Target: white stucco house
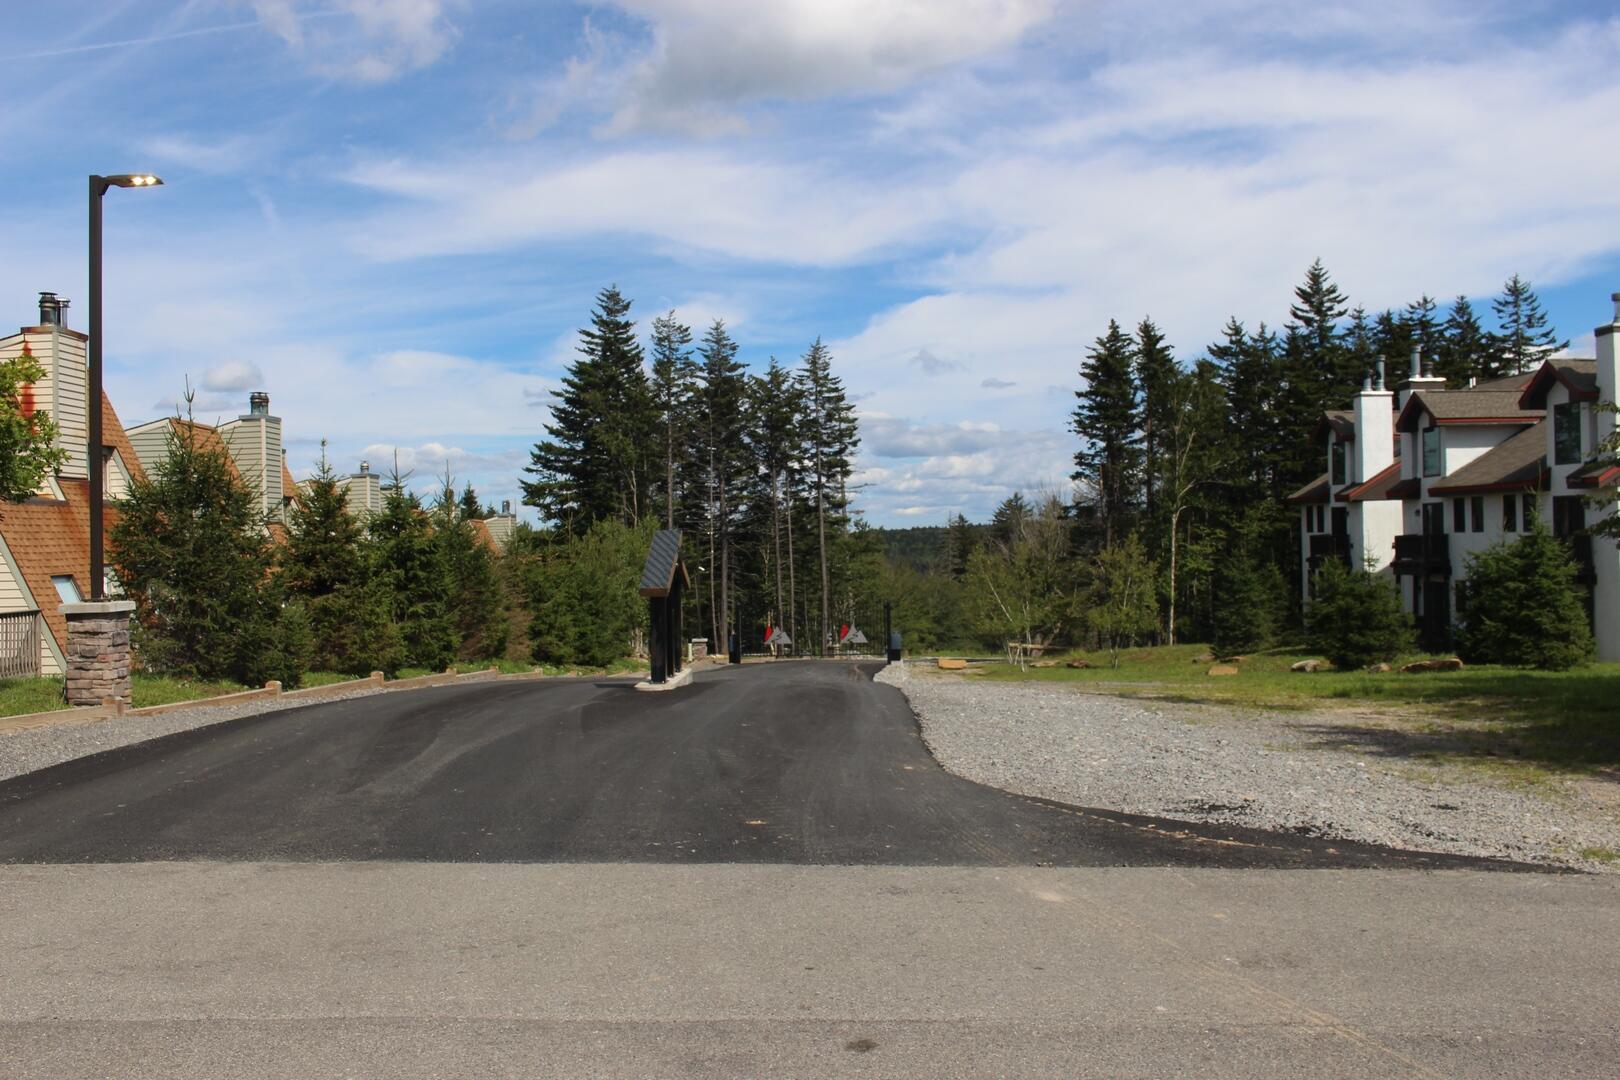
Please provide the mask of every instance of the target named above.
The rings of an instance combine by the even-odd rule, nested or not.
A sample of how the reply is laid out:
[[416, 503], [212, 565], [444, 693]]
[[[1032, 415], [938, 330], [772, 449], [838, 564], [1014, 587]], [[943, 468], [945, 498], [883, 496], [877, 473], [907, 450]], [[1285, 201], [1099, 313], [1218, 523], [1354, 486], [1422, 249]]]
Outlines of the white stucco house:
[[1620, 468], [1599, 461], [1597, 447], [1614, 431], [1616, 415], [1600, 406], [1615, 401], [1620, 372], [1615, 339], [1620, 335], [1620, 294], [1614, 294], [1614, 321], [1596, 329], [1596, 358], [1553, 358], [1536, 371], [1451, 390], [1413, 353], [1409, 377], [1397, 393], [1386, 388], [1383, 367], [1368, 376], [1351, 409], [1327, 413], [1319, 427], [1328, 471], [1288, 497], [1301, 513], [1302, 594], [1309, 603], [1310, 574], [1326, 559], [1336, 558], [1394, 576], [1426, 648], [1445, 648], [1451, 637], [1457, 584], [1466, 572], [1466, 556], [1521, 533], [1533, 514], [1569, 543], [1578, 565], [1600, 660], [1620, 661], [1620, 550], [1613, 539], [1592, 536], [1585, 530], [1597, 516], [1588, 499], [1620, 484]]

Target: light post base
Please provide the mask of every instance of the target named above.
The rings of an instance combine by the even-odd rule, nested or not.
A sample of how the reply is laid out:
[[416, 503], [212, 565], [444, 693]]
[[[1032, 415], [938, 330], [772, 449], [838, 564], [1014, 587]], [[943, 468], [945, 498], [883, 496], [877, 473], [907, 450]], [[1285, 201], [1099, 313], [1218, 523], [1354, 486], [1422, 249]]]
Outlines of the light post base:
[[136, 606], [131, 600], [65, 603], [61, 609], [68, 622], [66, 699], [69, 706], [99, 706], [109, 698], [126, 704], [131, 702], [130, 653], [130, 617]]

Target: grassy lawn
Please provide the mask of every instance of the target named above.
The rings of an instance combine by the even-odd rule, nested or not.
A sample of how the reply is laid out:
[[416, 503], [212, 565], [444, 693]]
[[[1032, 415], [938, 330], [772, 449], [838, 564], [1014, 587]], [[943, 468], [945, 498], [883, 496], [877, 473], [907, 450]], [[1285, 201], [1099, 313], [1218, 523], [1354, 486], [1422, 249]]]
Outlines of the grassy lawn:
[[1288, 649], [1269, 650], [1243, 659], [1237, 676], [1210, 677], [1207, 646], [1190, 645], [1122, 651], [1118, 669], [1110, 668], [1107, 653], [1068, 654], [1063, 661], [1082, 655], [1093, 667], [1077, 670], [1061, 666], [1024, 671], [1004, 663], [989, 665], [984, 677], [1003, 680], [1092, 684], [1099, 690], [1177, 701], [1232, 704], [1275, 709], [1355, 708], [1398, 723], [1375, 732], [1344, 723], [1322, 737], [1389, 744], [1391, 754], [1434, 759], [1473, 758], [1475, 764], [1511, 766], [1515, 760], [1583, 771], [1620, 767], [1620, 664], [1599, 664], [1559, 673], [1486, 666], [1409, 675], [1327, 671], [1307, 674], [1290, 672], [1289, 665], [1312, 654]]

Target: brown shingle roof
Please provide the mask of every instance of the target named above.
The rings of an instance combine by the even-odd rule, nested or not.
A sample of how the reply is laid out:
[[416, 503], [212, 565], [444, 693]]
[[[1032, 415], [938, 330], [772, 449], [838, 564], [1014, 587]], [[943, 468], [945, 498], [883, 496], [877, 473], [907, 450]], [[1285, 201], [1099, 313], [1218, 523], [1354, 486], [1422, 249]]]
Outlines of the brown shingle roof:
[[231, 474], [238, 480], [243, 479], [228, 448], [215, 427], [199, 422], [186, 420], [179, 417], [169, 417], [168, 422], [176, 438], [183, 438], [188, 428], [198, 449], [212, 453], [218, 453], [224, 456]]
[[105, 391], [103, 391], [102, 400], [103, 416], [102, 423], [104, 444], [115, 448], [126, 469], [129, 473], [132, 481], [144, 478], [144, 470]]
[[1329, 474], [1324, 472], [1321, 476], [1300, 488], [1286, 497], [1286, 501], [1293, 504], [1329, 503], [1331, 490]]
[[[89, 483], [84, 479], [60, 478], [59, 483], [64, 500], [37, 498], [0, 508], [0, 532], [57, 645], [65, 652], [67, 637], [66, 620], [60, 610], [61, 602], [51, 578], [56, 575], [72, 575], [83, 597], [91, 596], [89, 569]], [[117, 521], [117, 511], [109, 504], [104, 511], [108, 530]]]
[[1547, 436], [1544, 419], [1516, 434], [1454, 472], [1441, 478], [1429, 487], [1430, 494], [1466, 494], [1500, 490], [1528, 490], [1541, 488], [1544, 480]]
[[1354, 410], [1330, 410], [1324, 413], [1315, 430], [1314, 436], [1319, 439], [1329, 428], [1335, 433], [1340, 441], [1353, 441], [1355, 433]]
[[1598, 400], [1598, 390], [1595, 360], [1568, 358], [1557, 358], [1545, 362], [1524, 388], [1520, 401], [1524, 408], [1545, 409], [1547, 393], [1555, 383], [1561, 383], [1568, 387], [1573, 400]]
[[470, 523], [476, 540], [495, 554], [500, 554], [500, 548], [496, 543], [485, 521], [480, 519], [471, 519]]
[[1408, 432], [1417, 430], [1417, 418], [1426, 412], [1440, 425], [1533, 424], [1542, 417], [1543, 411], [1520, 408], [1520, 394], [1510, 390], [1473, 390], [1429, 391], [1412, 395], [1402, 410], [1396, 424], [1397, 430]]
[[1363, 501], [1376, 501], [1400, 497], [1391, 494], [1392, 490], [1400, 480], [1402, 462], [1398, 457], [1394, 462], [1361, 484], [1345, 489], [1338, 493], [1337, 500], [1342, 502]]

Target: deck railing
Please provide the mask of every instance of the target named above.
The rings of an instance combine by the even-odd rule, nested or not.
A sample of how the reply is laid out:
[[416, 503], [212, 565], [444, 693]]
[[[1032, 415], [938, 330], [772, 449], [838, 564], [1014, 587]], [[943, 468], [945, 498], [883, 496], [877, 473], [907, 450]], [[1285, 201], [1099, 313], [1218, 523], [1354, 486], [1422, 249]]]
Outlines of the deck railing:
[[0, 613], [0, 678], [38, 676], [41, 672], [41, 619], [38, 609]]

